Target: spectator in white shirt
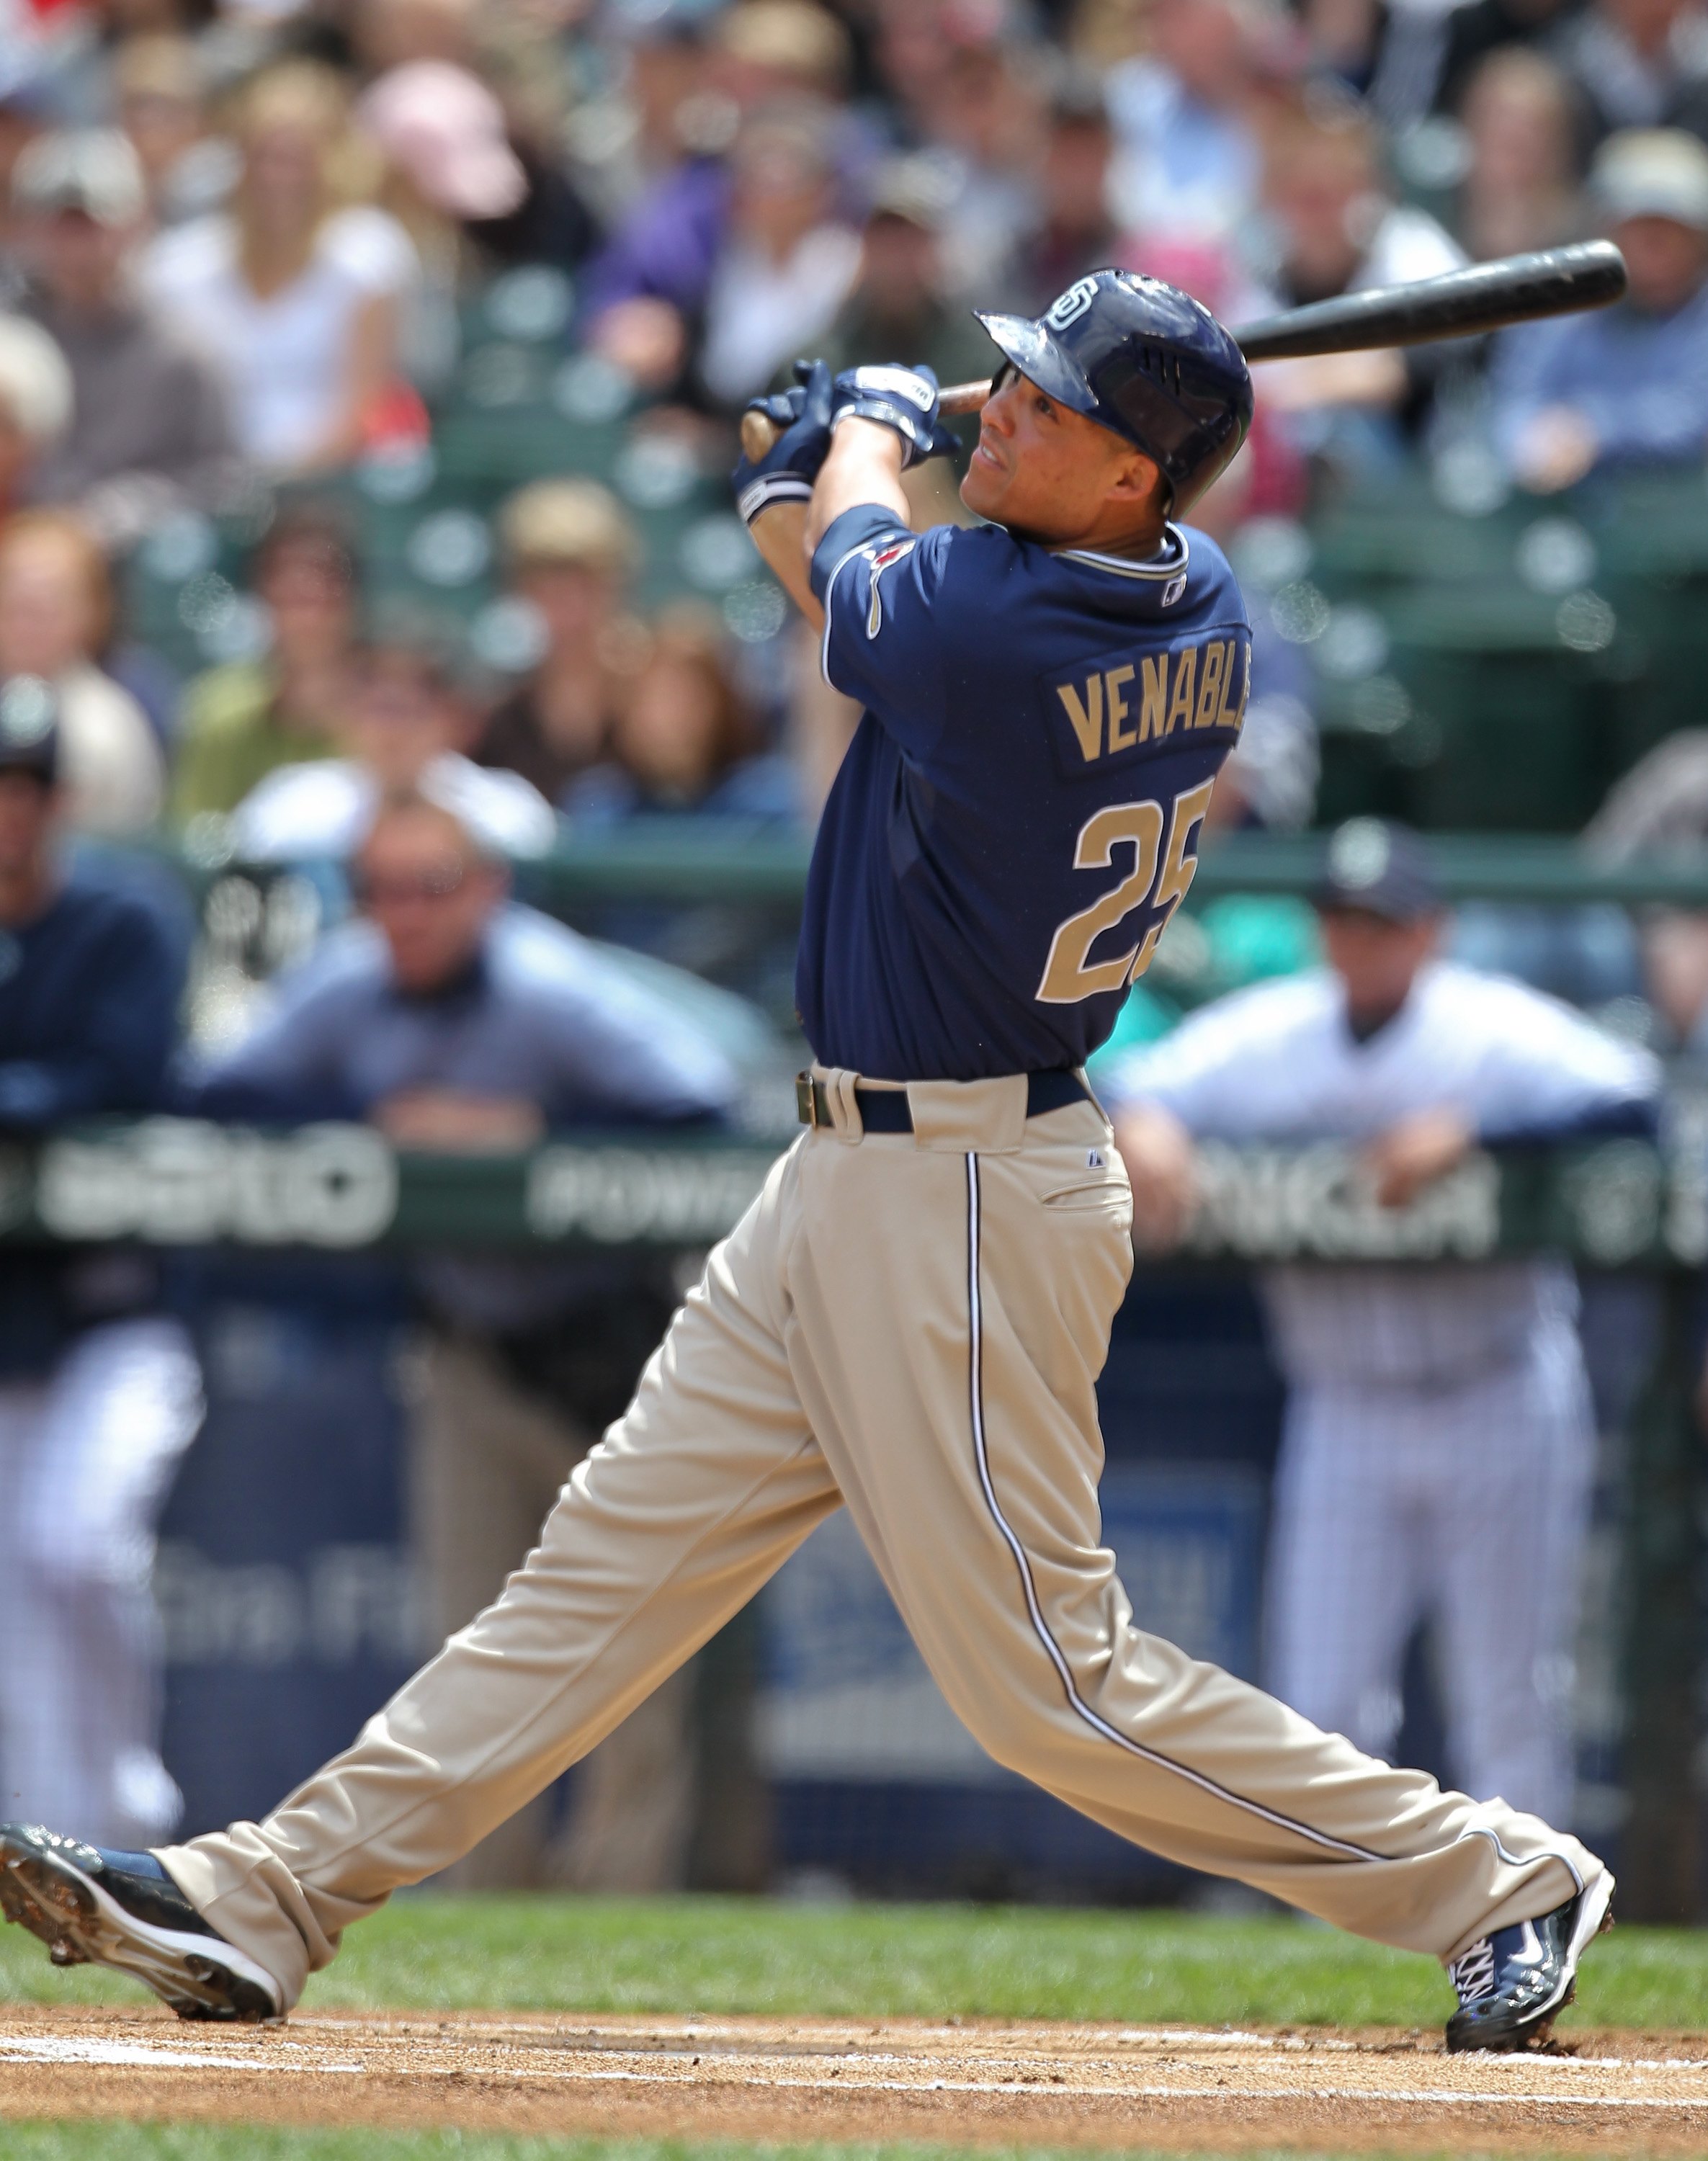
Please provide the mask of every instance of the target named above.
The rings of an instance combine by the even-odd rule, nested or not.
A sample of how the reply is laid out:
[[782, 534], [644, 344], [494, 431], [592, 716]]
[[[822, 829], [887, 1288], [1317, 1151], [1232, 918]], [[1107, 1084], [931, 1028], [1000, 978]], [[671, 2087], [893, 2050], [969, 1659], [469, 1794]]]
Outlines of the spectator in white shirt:
[[267, 776], [232, 813], [233, 836], [239, 855], [250, 861], [344, 860], [354, 851], [383, 800], [416, 792], [461, 820], [486, 851], [503, 857], [536, 857], [549, 851], [557, 836], [556, 815], [535, 787], [516, 773], [480, 767], [463, 753], [472, 732], [472, 716], [449, 653], [426, 632], [406, 627], [383, 631], [356, 656], [345, 727], [346, 756], [280, 767]]
[[345, 200], [344, 181], [351, 161], [348, 94], [333, 71], [308, 62], [290, 62], [258, 77], [242, 102], [237, 125], [244, 164], [229, 215], [200, 220], [161, 237], [144, 258], [141, 278], [151, 299], [201, 346], [227, 383], [240, 448], [258, 463], [282, 476], [337, 466], [351, 461], [394, 370], [400, 307], [419, 274], [415, 251], [402, 225], [378, 208]]
[[856, 280], [862, 251], [858, 233], [838, 214], [831, 159], [835, 139], [832, 112], [803, 103], [768, 109], [747, 123], [734, 154], [726, 227], [707, 289], [700, 369], [706, 387], [719, 402], [732, 405], [766, 388], [776, 371], [828, 330]]
[[[1368, 117], [1349, 100], [1341, 107], [1302, 101], [1277, 117], [1268, 137], [1264, 203], [1275, 232], [1278, 258], [1272, 283], [1277, 308], [1320, 302], [1355, 290], [1420, 280], [1462, 266], [1466, 257], [1445, 229], [1423, 210], [1393, 202], [1385, 191], [1378, 138]], [[1364, 463], [1398, 451], [1397, 415], [1429, 385], [1449, 347], [1424, 347], [1408, 356], [1393, 348], [1283, 362], [1264, 371], [1263, 395], [1270, 411], [1289, 414], [1299, 445]]]

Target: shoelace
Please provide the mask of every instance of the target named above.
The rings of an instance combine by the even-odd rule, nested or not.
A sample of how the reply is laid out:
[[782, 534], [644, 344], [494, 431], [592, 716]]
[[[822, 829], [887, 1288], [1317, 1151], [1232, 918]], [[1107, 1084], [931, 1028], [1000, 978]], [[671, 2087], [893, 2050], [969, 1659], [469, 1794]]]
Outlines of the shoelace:
[[1494, 1987], [1496, 1964], [1492, 1940], [1486, 1937], [1473, 1944], [1459, 1959], [1449, 1964], [1449, 1976], [1459, 1995], [1461, 2006], [1465, 2006], [1491, 1992]]

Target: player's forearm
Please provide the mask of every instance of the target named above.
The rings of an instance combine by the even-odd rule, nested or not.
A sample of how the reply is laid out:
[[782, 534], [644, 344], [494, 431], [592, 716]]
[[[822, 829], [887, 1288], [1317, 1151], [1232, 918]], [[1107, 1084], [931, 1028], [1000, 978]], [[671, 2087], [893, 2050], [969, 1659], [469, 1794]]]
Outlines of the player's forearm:
[[909, 505], [901, 485], [903, 447], [899, 435], [888, 426], [851, 417], [838, 427], [815, 484], [806, 523], [804, 546], [809, 561], [831, 524], [847, 510], [872, 504], [891, 511], [903, 527], [909, 523]]

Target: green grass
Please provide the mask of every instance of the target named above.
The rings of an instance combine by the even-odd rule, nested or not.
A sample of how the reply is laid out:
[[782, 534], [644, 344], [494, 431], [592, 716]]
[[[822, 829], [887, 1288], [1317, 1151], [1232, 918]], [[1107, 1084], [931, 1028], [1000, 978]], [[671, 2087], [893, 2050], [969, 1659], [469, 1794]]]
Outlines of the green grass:
[[[540, 1896], [404, 1898], [351, 1931], [338, 1963], [310, 1984], [305, 2010], [386, 2008], [1019, 2018], [1246, 2024], [1433, 2025], [1452, 2007], [1450, 1987], [1434, 1963], [1286, 1919], [1233, 1920], [1185, 1914], [914, 1904], [794, 1905], [732, 1898], [585, 1899]], [[1700, 2030], [1708, 2021], [1708, 1933], [1622, 1929], [1590, 1953], [1577, 2024]], [[137, 1989], [114, 1975], [53, 1971], [34, 1938], [0, 1928], [0, 2002], [135, 2002]]]

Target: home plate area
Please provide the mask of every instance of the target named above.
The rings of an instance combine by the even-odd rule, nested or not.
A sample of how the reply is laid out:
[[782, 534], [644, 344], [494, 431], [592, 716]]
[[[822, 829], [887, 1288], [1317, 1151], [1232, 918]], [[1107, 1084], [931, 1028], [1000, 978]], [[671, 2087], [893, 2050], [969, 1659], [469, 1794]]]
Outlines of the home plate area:
[[0, 2011], [0, 2116], [14, 2118], [90, 2116], [718, 2138], [1235, 2149], [1307, 2143], [1315, 2148], [1700, 2153], [1708, 2143], [1708, 2044], [1671, 2037], [1577, 2033], [1570, 2054], [1448, 2057], [1434, 2033], [1209, 2031], [1187, 2028], [654, 2018], [307, 2016], [276, 2028], [194, 2026], [154, 2012], [42, 2011]]

